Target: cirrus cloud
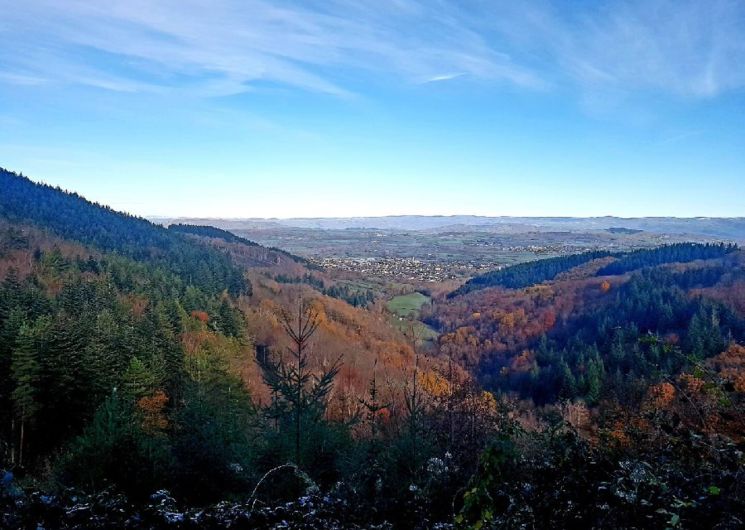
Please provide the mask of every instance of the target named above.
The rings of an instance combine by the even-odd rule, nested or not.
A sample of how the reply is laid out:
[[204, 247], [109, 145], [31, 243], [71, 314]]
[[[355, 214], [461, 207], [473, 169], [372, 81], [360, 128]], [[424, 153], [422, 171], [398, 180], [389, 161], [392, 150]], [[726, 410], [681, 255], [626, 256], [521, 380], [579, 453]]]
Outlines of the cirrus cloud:
[[707, 98], [745, 87], [745, 3], [731, 0], [693, 1], [641, 0], [592, 3], [534, 1], [518, 2], [391, 0], [362, 1], [339, 0], [297, 2], [261, 0], [132, 0], [108, 3], [79, 0], [28, 0], [22, 3], [1, 0], [0, 34], [6, 44], [0, 50], [0, 84], [54, 83], [78, 84], [119, 91], [186, 92], [210, 97], [246, 92], [267, 83], [346, 97], [360, 90], [355, 85], [386, 81], [421, 84], [448, 80], [481, 81], [536, 91], [564, 84], [582, 92], [610, 90], [653, 91], [693, 98]]

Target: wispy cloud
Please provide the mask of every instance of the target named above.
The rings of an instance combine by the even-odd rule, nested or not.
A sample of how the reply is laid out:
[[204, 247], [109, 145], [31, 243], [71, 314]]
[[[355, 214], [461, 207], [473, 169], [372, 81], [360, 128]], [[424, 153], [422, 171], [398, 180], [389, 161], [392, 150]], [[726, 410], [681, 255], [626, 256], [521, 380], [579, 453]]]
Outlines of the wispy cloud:
[[546, 0], [492, 3], [479, 0], [362, 0], [210, 0], [129, 0], [125, 2], [92, 2], [85, 0], [0, 0], [0, 35], [7, 44], [0, 49], [0, 83], [76, 83], [117, 91], [180, 91], [191, 94], [217, 96], [245, 92], [264, 82], [346, 97], [356, 91], [355, 85], [370, 80], [410, 83], [429, 83], [459, 78], [505, 84], [535, 90], [569, 82], [583, 91], [623, 90], [654, 91], [702, 99], [745, 87], [745, 3], [737, 0], [623, 0], [599, 3], [550, 2]]
[[459, 72], [457, 73], [441, 74], [433, 76], [423, 80], [422, 83], [429, 83], [447, 81], [455, 79], [462, 77], [467, 74], [463, 72]]
[[[540, 78], [528, 69], [512, 62], [507, 54], [495, 51], [482, 36], [468, 28], [455, 5], [442, 4], [435, 8], [412, 0], [382, 0], [366, 4], [344, 1], [288, 3], [265, 0], [216, 0], [211, 2], [165, 0], [157, 2], [138, 0], [109, 4], [72, 0], [64, 2], [34, 0], [6, 5], [7, 23], [2, 30], [6, 42], [17, 41], [23, 45], [0, 52], [0, 59], [7, 69], [23, 69], [54, 77], [57, 82], [72, 82], [116, 89], [142, 88], [146, 85], [199, 91], [210, 96], [244, 92], [257, 82], [279, 83], [307, 90], [345, 96], [351, 92], [338, 78], [348, 78], [350, 74], [392, 77], [406, 82], [434, 78], [446, 72], [463, 72], [478, 78], [530, 86], [540, 85]], [[47, 65], [60, 61], [77, 66], [72, 71], [96, 68], [100, 74], [73, 76]], [[115, 79], [129, 79], [133, 86], [109, 81]]]
[[493, 23], [495, 30], [512, 44], [511, 51], [544, 58], [543, 73], [553, 72], [555, 76], [567, 78], [584, 90], [656, 91], [662, 93], [695, 98], [713, 97], [725, 92], [745, 88], [745, 7], [745, 3], [737, 0], [629, 0], [578, 5], [540, 1], [493, 7], [488, 20]]
[[31, 86], [44, 84], [46, 82], [43, 78], [31, 75], [27, 75], [19, 73], [0, 72], [0, 82], [5, 82], [10, 84], [19, 85]]

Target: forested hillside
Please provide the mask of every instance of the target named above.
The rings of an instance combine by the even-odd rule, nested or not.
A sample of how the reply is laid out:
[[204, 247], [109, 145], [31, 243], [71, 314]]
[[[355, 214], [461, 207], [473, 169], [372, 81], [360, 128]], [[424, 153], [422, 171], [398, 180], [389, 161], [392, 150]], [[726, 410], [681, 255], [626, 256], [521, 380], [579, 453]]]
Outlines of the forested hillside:
[[[721, 461], [723, 447], [713, 440], [726, 440], [730, 447], [743, 447], [745, 418], [737, 403], [742, 403], [745, 372], [745, 307], [739, 300], [745, 290], [745, 255], [731, 244], [681, 244], [623, 254], [599, 269], [582, 269], [542, 284], [561, 264], [584, 262], [583, 255], [567, 260], [546, 260], [506, 269], [490, 275], [499, 287], [466, 289], [440, 302], [424, 319], [441, 332], [440, 343], [443, 353], [467, 366], [487, 389], [519, 400], [523, 426], [541, 422], [535, 410], [554, 410], [585, 439], [620, 448], [623, 471], [611, 473], [621, 482], [637, 483], [662, 496], [662, 490], [648, 482], [675, 475], [680, 479], [688, 473], [699, 473], [704, 483], [715, 481], [717, 485], [699, 485], [702, 494], [685, 509], [657, 508], [667, 526], [737, 528], [742, 522], [736, 517], [718, 523], [690, 518], [722, 492], [721, 483], [737, 497], [741, 489], [733, 481], [743, 473], [743, 460]], [[461, 519], [502, 526], [511, 518], [521, 518], [521, 503], [561, 510], [556, 503], [566, 489], [590, 487], [603, 473], [586, 459], [599, 458], [612, 468], [617, 464], [604, 459], [615, 452], [600, 450], [572, 456], [571, 437], [556, 442], [562, 457], [547, 464], [541, 451], [536, 459], [508, 443], [486, 450]], [[519, 491], [519, 476], [525, 477], [533, 487], [536, 473], [545, 473], [544, 492], [552, 501]], [[644, 527], [655, 517], [638, 518], [650, 501], [647, 496], [636, 515], [608, 525]], [[495, 499], [500, 496], [524, 499], [503, 509]], [[599, 491], [615, 488], [601, 478]], [[701, 458], [699, 463], [687, 468], [686, 458]], [[580, 517], [579, 527], [598, 525]], [[606, 502], [589, 492], [598, 504]], [[714, 444], [705, 449], [698, 444]]]
[[[464, 528], [739, 528], [745, 508], [742, 453], [745, 448], [745, 254], [731, 245], [685, 245], [616, 256], [592, 252], [504, 269], [451, 298], [437, 293], [421, 310], [425, 321], [441, 333], [426, 348], [415, 321], [392, 315], [364, 284], [350, 284], [277, 250], [268, 249], [211, 227], [163, 228], [3, 171], [0, 224], [0, 528]], [[607, 272], [607, 264], [622, 264], [616, 275]]]
[[[734, 245], [681, 244], [634, 252], [620, 256], [597, 272], [589, 271], [586, 276], [533, 286], [545, 277], [542, 272], [588, 261], [589, 255], [538, 261], [497, 271], [507, 278], [524, 277], [527, 289], [506, 291], [498, 289], [481, 290], [447, 301], [427, 317], [428, 322], [443, 332], [441, 341], [480, 374], [481, 381], [490, 388], [505, 392], [515, 392], [538, 403], [580, 398], [594, 405], [603, 397], [623, 397], [641, 381], [642, 385], [688, 368], [694, 360], [701, 361], [722, 352], [732, 340], [745, 340], [745, 319], [736, 306], [722, 302], [715, 294], [737, 289], [745, 277], [741, 256]], [[706, 259], [700, 266], [686, 267], [680, 264]], [[612, 276], [613, 271], [621, 274], [637, 270], [630, 277]], [[677, 267], [660, 267], [677, 262]], [[705, 288], [710, 296], [700, 296]]]
[[731, 340], [745, 340], [745, 320], [725, 305], [700, 297], [689, 297], [683, 288], [689, 281], [690, 275], [659, 270], [635, 274], [628, 282], [621, 284], [613, 294], [608, 293], [609, 300], [586, 312], [579, 312], [545, 333], [538, 341], [526, 344], [532, 349], [515, 352], [515, 359], [507, 353], [485, 360], [480, 368], [486, 384], [506, 391], [513, 390], [540, 403], [580, 397], [589, 404], [597, 404], [603, 396], [614, 396], [623, 400], [639, 381], [658, 381], [670, 374], [675, 374], [697, 361], [702, 361], [723, 352]]
[[216, 238], [221, 239], [230, 243], [239, 243], [250, 246], [258, 246], [258, 244], [247, 239], [237, 236], [231, 232], [207, 225], [197, 225], [178, 223], [169, 225], [168, 229], [174, 232], [189, 234], [205, 237]]
[[75, 240], [103, 251], [118, 253], [136, 260], [153, 263], [174, 273], [186, 284], [195, 284], [212, 293], [217, 293], [227, 289], [231, 294], [236, 295], [249, 291], [250, 287], [244, 280], [242, 272], [232, 265], [226, 256], [205, 246], [188, 241], [179, 235], [144, 219], [114, 211], [107, 207], [90, 202], [74, 193], [68, 193], [44, 184], [37, 184], [22, 176], [0, 168], [0, 216], [14, 221], [31, 223], [42, 227], [65, 239]]
[[[433, 359], [420, 358], [415, 346], [383, 319], [301, 284], [280, 284], [271, 279], [279, 273], [310, 274], [308, 269], [285, 254], [231, 238], [214, 238], [211, 232], [183, 237], [139, 219], [110, 211], [70, 194], [7, 173], [14, 197], [4, 196], [0, 227], [0, 445], [3, 469], [12, 470], [16, 482], [2, 484], [2, 526], [18, 527], [23, 517], [46, 519], [49, 526], [80, 524], [80, 511], [71, 510], [67, 517], [57, 503], [31, 509], [15, 488], [54, 484], [61, 503], [65, 486], [96, 495], [107, 487], [127, 496], [127, 517], [145, 517], [142, 507], [154, 492], [166, 488], [186, 505], [198, 505], [236, 497], [246, 499], [264, 474], [280, 465], [280, 471], [254, 499], [269, 507], [297, 497], [309, 484], [327, 489], [344, 477], [404, 492], [431, 454], [443, 454], [441, 443], [412, 448], [410, 444], [425, 428], [424, 406], [436, 404], [442, 383]], [[185, 273], [179, 265], [190, 256], [204, 259], [190, 265], [225, 265], [223, 270], [255, 278], [258, 293], [248, 297]], [[301, 348], [299, 373], [284, 355], [293, 344], [290, 316], [298, 310], [313, 323], [313, 354]], [[416, 516], [404, 498], [383, 508], [371, 497], [364, 515], [347, 514], [343, 517], [370, 517], [408, 520]], [[371, 452], [384, 438], [394, 447], [369, 477]], [[37, 196], [54, 207], [29, 208]], [[296, 386], [281, 386], [297, 376], [301, 386], [299, 402]], [[462, 441], [481, 448], [482, 441], [469, 436]], [[263, 255], [259, 268], [241, 269]], [[321, 387], [312, 381], [328, 373]], [[138, 251], [137, 241], [152, 246]], [[256, 518], [274, 516], [265, 511]], [[51, 218], [53, 208], [61, 219]]]
[[596, 251], [536, 260], [507, 267], [476, 276], [448, 295], [450, 298], [481, 289], [492, 287], [501, 287], [511, 289], [520, 289], [555, 279], [560, 274], [588, 262], [612, 256], [616, 259], [599, 270], [598, 275], [617, 275], [648, 267], [653, 267], [670, 263], [684, 263], [693, 261], [720, 258], [739, 249], [735, 244], [721, 244], [678, 243], [649, 249], [641, 249], [626, 253], [616, 252]]
[[[247, 499], [266, 472], [279, 469], [254, 500], [262, 504], [253, 517], [255, 524], [278, 524], [289, 515], [269, 508], [294, 499], [311, 486], [328, 491], [343, 478], [371, 493], [355, 501], [363, 508], [356, 513], [342, 509], [358, 493], [342, 490], [335, 492], [331, 505], [317, 509], [318, 527], [343, 517], [342, 527], [374, 520], [399, 520], [404, 527], [417, 518], [421, 505], [408, 505], [416, 496], [404, 493], [431, 457], [444, 454], [445, 441], [429, 435], [427, 445], [411, 444], [441, 421], [424, 410], [444, 411], [441, 376], [385, 323], [340, 301], [302, 290], [277, 291], [268, 277], [257, 283], [259, 292], [269, 297], [255, 304], [208, 293], [194, 286], [182, 288], [181, 279], [155, 265], [84, 248], [23, 225], [3, 225], [0, 260], [24, 266], [23, 273], [8, 267], [0, 289], [0, 436], [3, 468], [13, 472], [15, 482], [4, 484], [0, 495], [3, 526], [25, 526], [29, 520], [45, 521], [48, 526], [88, 525], [93, 510], [107, 514], [101, 525], [132, 525], [134, 519], [147, 520], [156, 527], [167, 526], [176, 505], [149, 505], [151, 495], [165, 488], [184, 506], [202, 506], [233, 498]], [[286, 346], [293, 344], [285, 314], [297, 309], [298, 294], [305, 298], [300, 317], [313, 322], [313, 344], [324, 349], [313, 354], [302, 347], [300, 371], [283, 359]], [[459, 444], [479, 449], [487, 438], [476, 436], [497, 417], [490, 401], [474, 392], [462, 406], [472, 434], [460, 437]], [[17, 488], [51, 487], [54, 495], [45, 506], [25, 499]], [[248, 518], [251, 508], [236, 505], [234, 514], [200, 511], [220, 526], [232, 524], [233, 516]], [[474, 450], [463, 450], [456, 457], [471, 456], [461, 464], [461, 483], [475, 467]], [[68, 495], [91, 495], [83, 511]], [[298, 515], [306, 521], [312, 506], [297, 505]], [[300, 401], [296, 400], [295, 376], [303, 380]], [[432, 517], [447, 518], [448, 509], [437, 509]], [[254, 336], [262, 345], [256, 357]], [[312, 382], [317, 373], [325, 383]], [[386, 492], [374, 493], [380, 483]]]
[[477, 290], [492, 287], [501, 287], [515, 289], [527, 287], [553, 279], [561, 273], [593, 260], [608, 257], [610, 253], [597, 251], [545, 259], [533, 261], [511, 266], [484, 274], [471, 279], [458, 289], [449, 294], [450, 298]]
[[617, 275], [647, 267], [652, 267], [669, 263], [684, 263], [699, 260], [705, 260], [724, 257], [724, 256], [737, 250], [737, 246], [733, 244], [700, 244], [681, 243], [670, 245], [665, 245], [657, 248], [637, 250], [621, 256], [614, 262], [599, 270], [598, 275]]
[[[194, 460], [179, 461], [177, 444], [192, 448], [205, 433], [209, 417], [239, 422], [250, 411], [248, 394], [226, 368], [229, 355], [247, 354], [242, 317], [229, 300], [192, 286], [184, 287], [180, 278], [154, 265], [111, 254], [84, 257], [70, 253], [61, 240], [49, 247], [46, 235], [27, 229], [24, 245], [16, 243], [13, 253], [28, 253], [33, 269], [22, 278], [15, 269], [9, 269], [0, 288], [0, 395], [2, 415], [0, 430], [7, 458], [22, 469], [32, 469], [65, 448], [64, 456], [57, 461], [62, 478], [96, 488], [113, 481], [134, 492], [140, 486], [147, 488], [173, 457], [186, 473]], [[179, 440], [174, 439], [173, 453], [163, 453], [166, 441], [161, 434], [170, 425], [181, 425]], [[188, 341], [211, 342], [220, 349], [220, 355], [207, 359], [207, 345], [186, 352]], [[211, 477], [217, 486], [220, 477]], [[209, 395], [209, 400], [194, 397]]]

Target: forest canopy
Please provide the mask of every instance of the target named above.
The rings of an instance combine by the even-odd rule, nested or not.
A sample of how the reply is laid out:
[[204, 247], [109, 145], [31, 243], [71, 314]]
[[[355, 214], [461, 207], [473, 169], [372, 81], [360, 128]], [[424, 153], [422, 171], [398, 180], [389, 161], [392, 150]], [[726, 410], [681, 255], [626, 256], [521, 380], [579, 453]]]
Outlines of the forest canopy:
[[483, 274], [470, 279], [462, 286], [447, 296], [453, 297], [468, 293], [473, 291], [490, 287], [500, 287], [512, 289], [519, 289], [553, 279], [561, 273], [591, 261], [610, 256], [611, 253], [603, 251], [593, 251], [584, 253], [537, 260], [510, 266]]
[[189, 240], [178, 234], [144, 219], [115, 211], [107, 207], [89, 201], [78, 195], [44, 184], [38, 184], [21, 175], [0, 168], [0, 215], [17, 222], [29, 222], [39, 225], [61, 237], [78, 241], [105, 252], [115, 252], [139, 261], [146, 261], [168, 269], [182, 279], [186, 284], [193, 284], [215, 294], [226, 289], [233, 295], [249, 292], [251, 287], [246, 281], [242, 272], [222, 253], [198, 242]]
[[664, 245], [650, 249], [641, 249], [625, 253], [619, 252], [595, 251], [536, 260], [506, 267], [477, 276], [469, 280], [462, 286], [449, 294], [450, 298], [481, 289], [492, 287], [501, 287], [509, 289], [520, 289], [555, 279], [560, 274], [588, 262], [607, 257], [615, 257], [612, 262], [602, 267], [596, 274], [602, 276], [617, 275], [648, 267], [652, 267], [672, 263], [683, 263], [699, 260], [717, 259], [738, 250], [738, 245], [723, 243], [678, 243], [669, 245]]

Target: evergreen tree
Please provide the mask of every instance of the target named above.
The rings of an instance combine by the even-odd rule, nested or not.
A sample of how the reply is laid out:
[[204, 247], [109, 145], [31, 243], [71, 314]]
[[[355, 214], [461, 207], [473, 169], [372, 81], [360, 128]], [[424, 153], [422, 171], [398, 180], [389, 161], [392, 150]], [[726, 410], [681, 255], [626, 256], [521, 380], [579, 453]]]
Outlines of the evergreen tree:
[[38, 433], [41, 439], [38, 445], [43, 449], [54, 449], [53, 441], [64, 440], [77, 433], [85, 421], [89, 420], [95, 409], [96, 403], [90, 399], [95, 395], [92, 386], [92, 376], [85, 349], [89, 328], [85, 318], [74, 319], [61, 312], [55, 319], [51, 320], [47, 329], [44, 348], [39, 352], [40, 371], [39, 400], [44, 406], [39, 418]]
[[159, 387], [159, 374], [154, 373], [144, 362], [137, 357], [132, 357], [128, 367], [123, 376], [124, 395], [135, 401], [145, 396], [152, 394], [155, 389]]
[[562, 358], [560, 363], [561, 385], [561, 389], [559, 395], [560, 398], [565, 399], [571, 399], [577, 396], [577, 384], [574, 376], [567, 362]]
[[301, 301], [298, 305], [296, 318], [285, 314], [284, 329], [292, 344], [287, 350], [290, 355], [290, 361], [258, 357], [257, 361], [261, 367], [264, 380], [271, 390], [274, 397], [272, 405], [268, 412], [272, 416], [281, 420], [283, 425], [287, 425], [287, 420], [291, 418], [291, 429], [294, 442], [294, 457], [296, 465], [302, 465], [302, 446], [304, 422], [316, 423], [321, 420], [326, 409], [327, 399], [340, 368], [340, 358], [318, 376], [314, 374], [309, 365], [308, 349], [311, 339], [319, 327], [318, 314]]
[[598, 403], [602, 389], [602, 383], [604, 375], [603, 365], [602, 361], [599, 357], [595, 357], [588, 362], [587, 371], [587, 399], [589, 404], [593, 405]]
[[11, 370], [14, 386], [12, 397], [16, 421], [19, 429], [18, 436], [18, 464], [23, 465], [25, 451], [28, 439], [27, 431], [35, 419], [40, 409], [39, 396], [40, 365], [39, 358], [39, 353], [43, 346], [44, 336], [49, 323], [47, 319], [39, 319], [34, 325], [22, 324], [16, 344], [12, 354]]

